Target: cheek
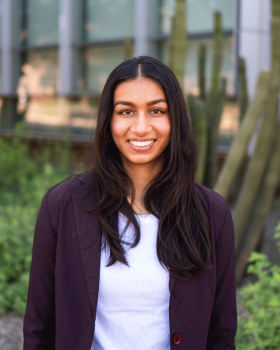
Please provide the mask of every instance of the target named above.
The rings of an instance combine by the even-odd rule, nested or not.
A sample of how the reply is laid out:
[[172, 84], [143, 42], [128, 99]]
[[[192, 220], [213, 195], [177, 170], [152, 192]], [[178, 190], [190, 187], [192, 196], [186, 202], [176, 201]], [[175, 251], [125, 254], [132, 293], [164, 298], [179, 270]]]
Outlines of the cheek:
[[163, 121], [162, 122], [160, 126], [160, 128], [161, 134], [169, 138], [170, 136], [171, 128], [169, 119], [167, 119]]
[[119, 120], [116, 119], [112, 119], [111, 126], [111, 130], [113, 138], [115, 135], [116, 137], [121, 136], [125, 133], [125, 128], [126, 130], [124, 123]]

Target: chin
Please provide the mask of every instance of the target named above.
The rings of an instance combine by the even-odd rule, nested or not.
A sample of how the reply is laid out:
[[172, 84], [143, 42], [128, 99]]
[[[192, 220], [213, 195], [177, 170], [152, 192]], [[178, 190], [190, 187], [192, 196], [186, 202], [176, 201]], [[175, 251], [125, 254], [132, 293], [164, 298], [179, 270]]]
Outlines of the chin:
[[129, 162], [130, 164], [139, 165], [153, 164], [155, 165], [158, 163], [162, 162], [163, 156], [162, 158], [162, 154], [161, 156], [152, 156], [154, 157], [148, 156], [141, 156], [125, 158], [125, 162]]

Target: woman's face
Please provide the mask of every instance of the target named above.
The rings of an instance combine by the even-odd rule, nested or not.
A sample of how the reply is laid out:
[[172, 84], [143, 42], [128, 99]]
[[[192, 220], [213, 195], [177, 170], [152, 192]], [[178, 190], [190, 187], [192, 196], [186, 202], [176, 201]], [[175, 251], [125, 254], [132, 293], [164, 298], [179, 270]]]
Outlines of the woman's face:
[[128, 80], [118, 85], [114, 94], [114, 105], [113, 114], [111, 120], [111, 131], [113, 139], [120, 152], [124, 166], [130, 167], [134, 165], [149, 165], [153, 166], [162, 160], [162, 154], [170, 140], [170, 125], [168, 107], [165, 94], [162, 88], [155, 82], [151, 79], [143, 77], [139, 77], [134, 80]]

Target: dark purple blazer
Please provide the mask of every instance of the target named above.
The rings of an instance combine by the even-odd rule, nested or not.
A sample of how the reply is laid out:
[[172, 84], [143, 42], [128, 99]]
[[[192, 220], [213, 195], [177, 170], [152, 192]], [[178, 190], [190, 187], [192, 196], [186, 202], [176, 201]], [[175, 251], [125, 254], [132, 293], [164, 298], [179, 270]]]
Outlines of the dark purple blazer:
[[[101, 234], [97, 212], [86, 211], [97, 205], [97, 198], [92, 185], [92, 173], [90, 172], [66, 181], [51, 188], [43, 199], [35, 229], [26, 313], [24, 319], [24, 350], [46, 349], [53, 350], [90, 350], [93, 341], [99, 282]], [[235, 258], [233, 225], [229, 207], [224, 198], [217, 193], [199, 184], [196, 184], [198, 193], [203, 203], [210, 220], [210, 235], [212, 250], [210, 262], [211, 268], [203, 271], [195, 278], [180, 280], [170, 276], [170, 299], [169, 310], [171, 349], [198, 350], [224, 350], [235, 349], [234, 340], [237, 325], [235, 283]], [[178, 333], [183, 336], [178, 346], [173, 343], [173, 336]], [[124, 344], [123, 349], [130, 349], [129, 344]]]

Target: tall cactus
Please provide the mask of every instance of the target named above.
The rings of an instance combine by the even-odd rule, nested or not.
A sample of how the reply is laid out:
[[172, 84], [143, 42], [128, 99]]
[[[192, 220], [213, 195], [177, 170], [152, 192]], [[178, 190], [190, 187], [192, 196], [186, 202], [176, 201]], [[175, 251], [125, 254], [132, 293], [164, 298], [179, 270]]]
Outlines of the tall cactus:
[[209, 118], [209, 122], [210, 124], [215, 117], [215, 110], [219, 93], [220, 87], [220, 81], [222, 65], [223, 36], [222, 25], [221, 13], [217, 10], [214, 15], [214, 51], [212, 71], [212, 77], [210, 95], [209, 107], [210, 111]]
[[214, 45], [214, 52], [212, 72], [212, 78], [210, 94], [206, 104], [207, 123], [208, 133], [208, 140], [206, 162], [204, 178], [203, 184], [212, 189], [216, 180], [217, 156], [218, 134], [218, 129], [221, 117], [225, 95], [225, 85], [221, 84], [222, 53], [223, 45], [223, 37], [221, 16], [220, 12], [216, 11], [214, 17], [214, 30], [215, 34]]
[[270, 209], [274, 194], [280, 175], [280, 124], [279, 120], [275, 135], [273, 149], [271, 153], [265, 175], [260, 187], [260, 190], [256, 199], [253, 212], [251, 215], [252, 218], [246, 228], [246, 235], [242, 243], [237, 251], [236, 276], [237, 281], [240, 280], [245, 270], [247, 262], [251, 252], [255, 249], [260, 239], [265, 220]]
[[[259, 178], [258, 191], [249, 197], [254, 200], [249, 217], [246, 223], [238, 221], [236, 225], [238, 230], [236, 239], [237, 247], [237, 253], [236, 276], [238, 281], [241, 278], [246, 266], [247, 259], [253, 249], [257, 246], [269, 209], [270, 209], [273, 197], [280, 175], [280, 121], [278, 120], [279, 108], [280, 64], [280, 49], [279, 45], [280, 35], [280, 4], [278, 0], [271, 0], [272, 10], [271, 35], [272, 48], [271, 57], [271, 69], [269, 95], [263, 121], [262, 128], [259, 134], [255, 151], [248, 169], [248, 177], [244, 179], [248, 184], [250, 177], [249, 170], [253, 171], [253, 162], [257, 163], [257, 156], [261, 159], [257, 167], [255, 166], [254, 170], [261, 169]], [[243, 231], [240, 233], [241, 224], [245, 225]], [[237, 209], [233, 217], [236, 221]], [[268, 144], [262, 144], [268, 140]], [[270, 140], [268, 139], [270, 131]], [[266, 163], [264, 160], [266, 155]], [[257, 183], [254, 183], [255, 188]]]
[[[247, 88], [246, 69], [246, 63], [244, 58], [240, 57], [239, 56], [238, 63], [238, 81], [239, 89], [238, 94], [239, 116], [239, 125], [241, 125], [247, 110], [248, 106], [248, 92]], [[246, 154], [245, 156], [236, 177], [234, 188], [235, 196], [235, 200], [237, 196], [237, 195], [240, 191], [242, 184], [246, 171], [249, 157]]]
[[196, 173], [196, 180], [198, 183], [202, 183], [204, 174], [206, 154], [207, 140], [207, 131], [206, 120], [205, 107], [203, 102], [192, 95], [189, 95], [187, 100], [193, 129], [196, 142], [198, 146], [199, 159], [197, 168]]
[[168, 65], [170, 69], [174, 72], [178, 80], [183, 91], [184, 91], [184, 76], [185, 60], [187, 44], [186, 25], [186, 0], [176, 0], [175, 13], [172, 19], [172, 27], [168, 45]]
[[272, 0], [272, 19], [271, 28], [272, 50], [271, 57], [272, 55], [270, 82], [268, 98], [265, 109], [261, 128], [258, 137], [254, 152], [250, 162], [248, 168], [244, 181], [233, 212], [233, 219], [234, 223], [237, 249], [238, 248], [238, 244], [246, 226], [246, 222], [250, 214], [250, 209], [252, 208], [257, 196], [263, 176], [265, 176], [265, 171], [270, 154], [272, 150], [271, 139], [277, 124], [279, 100], [280, 70], [280, 49], [279, 45], [280, 33], [280, 4], [278, 0]]
[[231, 147], [230, 153], [229, 153], [221, 171], [214, 189], [217, 192], [227, 199], [232, 185], [235, 179], [245, 157], [249, 142], [254, 131], [259, 117], [263, 110], [268, 95], [270, 76], [269, 72], [262, 72], [259, 76], [255, 93], [247, 111], [238, 133]]
[[132, 58], [133, 56], [133, 42], [131, 37], [125, 37], [124, 40], [123, 44], [124, 46], [124, 57], [126, 60]]
[[199, 95], [200, 99], [204, 101], [206, 97], [206, 79], [205, 74], [206, 68], [205, 70], [206, 64], [206, 48], [205, 44], [201, 44], [199, 49], [198, 64], [198, 73], [199, 91]]
[[248, 105], [248, 93], [247, 89], [246, 70], [246, 66], [245, 59], [241, 57], [239, 57], [238, 62], [238, 70], [239, 90], [239, 96], [238, 100], [239, 104], [239, 112], [240, 110], [239, 117], [239, 123], [241, 124], [245, 115]]

